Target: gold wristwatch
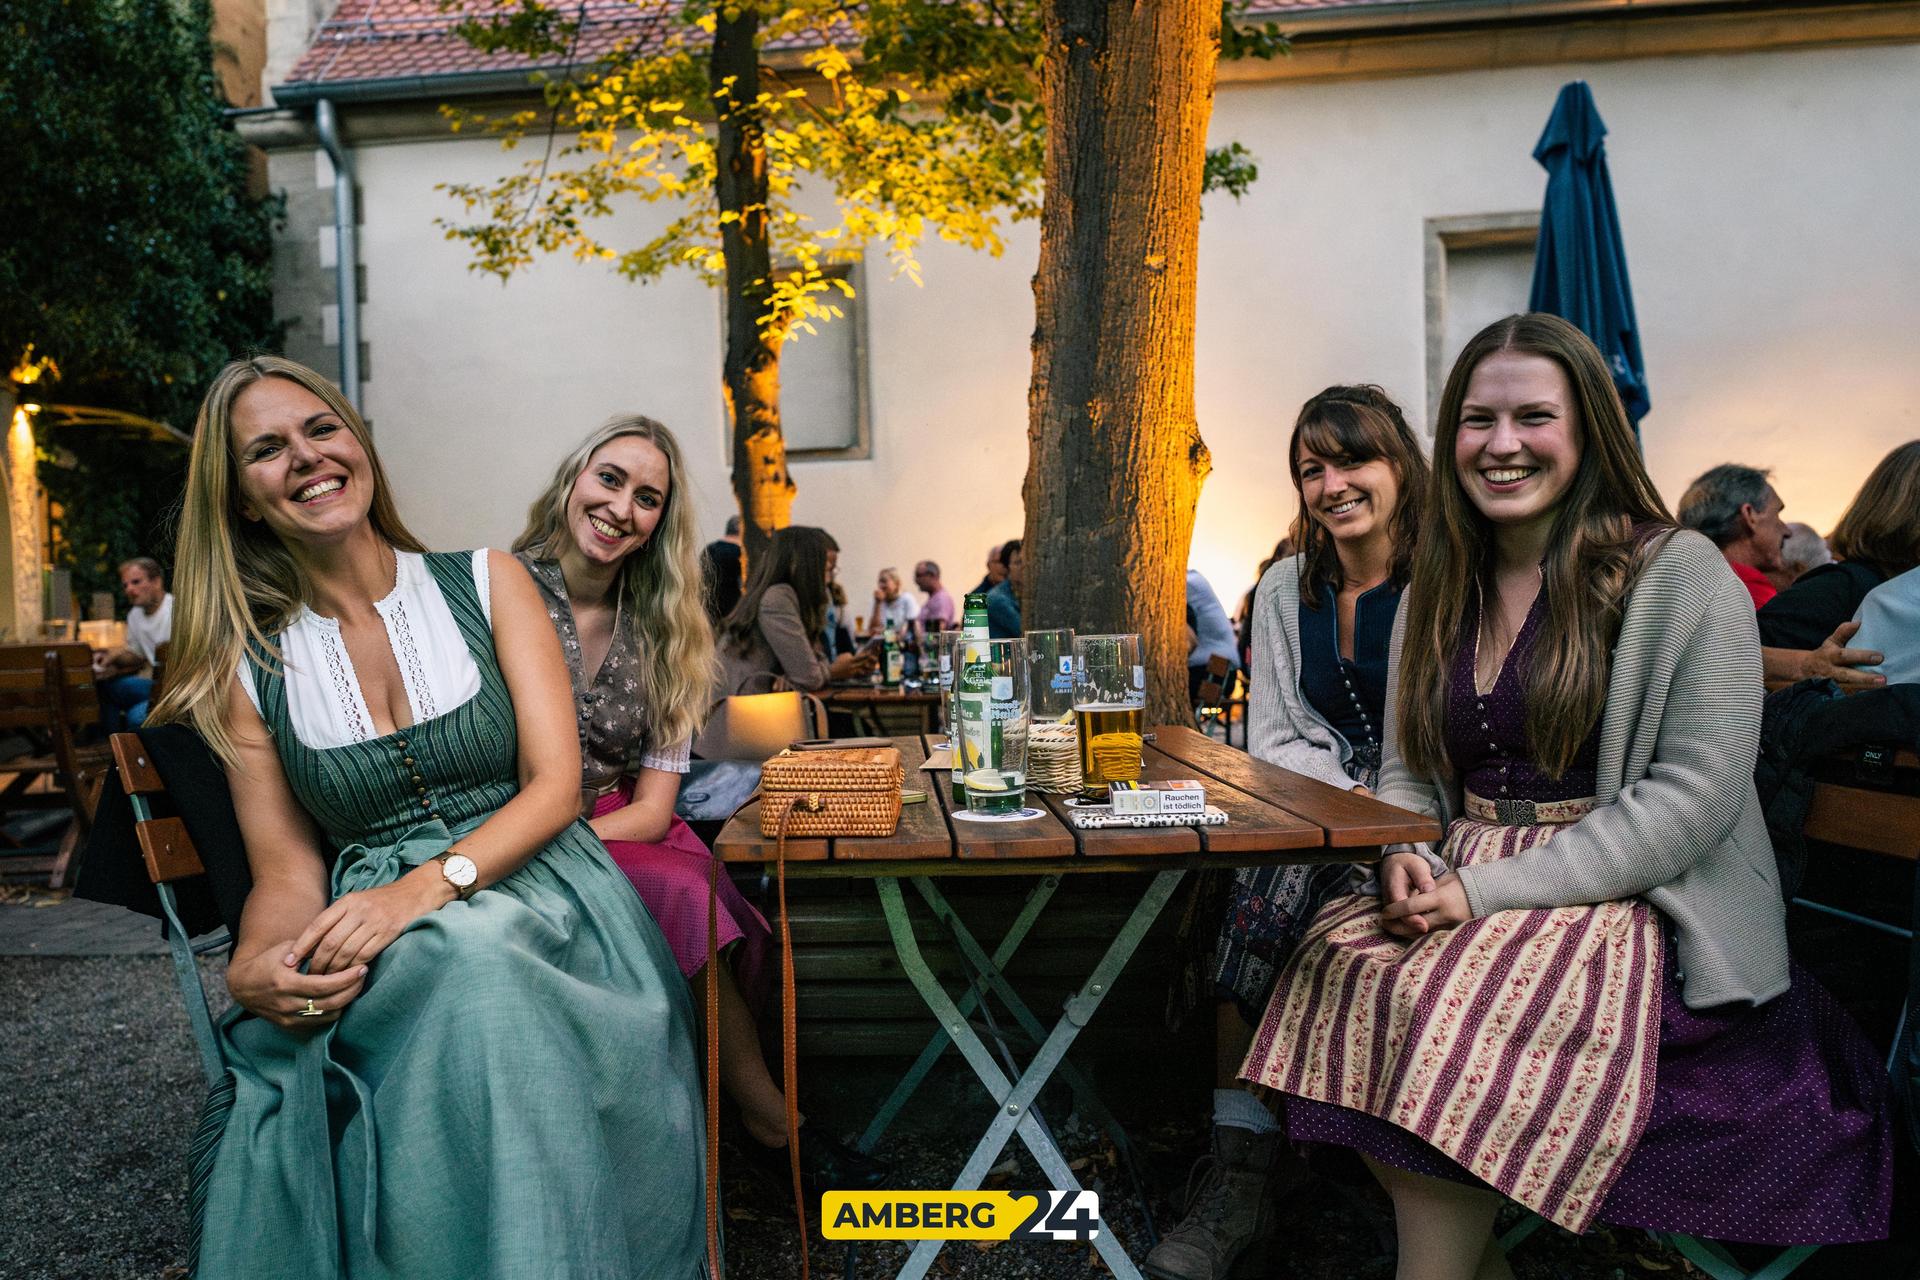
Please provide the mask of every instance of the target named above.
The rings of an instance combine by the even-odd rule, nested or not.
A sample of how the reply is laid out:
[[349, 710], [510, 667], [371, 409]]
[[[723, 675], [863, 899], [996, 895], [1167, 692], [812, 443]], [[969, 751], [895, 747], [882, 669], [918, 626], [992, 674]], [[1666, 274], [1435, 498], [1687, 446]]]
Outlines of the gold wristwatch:
[[442, 876], [460, 900], [464, 901], [470, 898], [477, 888], [478, 869], [476, 864], [466, 855], [451, 849], [435, 856], [434, 860], [440, 864]]

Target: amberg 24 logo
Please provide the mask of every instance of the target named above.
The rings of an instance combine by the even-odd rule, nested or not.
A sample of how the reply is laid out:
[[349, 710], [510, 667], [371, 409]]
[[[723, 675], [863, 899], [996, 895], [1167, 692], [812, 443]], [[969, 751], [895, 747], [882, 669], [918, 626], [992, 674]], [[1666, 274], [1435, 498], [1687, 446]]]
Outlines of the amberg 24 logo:
[[829, 1240], [963, 1240], [1092, 1241], [1100, 1232], [1099, 1200], [1096, 1192], [1051, 1190], [1031, 1192], [932, 1192], [910, 1191], [829, 1192], [822, 1199], [822, 1236]]

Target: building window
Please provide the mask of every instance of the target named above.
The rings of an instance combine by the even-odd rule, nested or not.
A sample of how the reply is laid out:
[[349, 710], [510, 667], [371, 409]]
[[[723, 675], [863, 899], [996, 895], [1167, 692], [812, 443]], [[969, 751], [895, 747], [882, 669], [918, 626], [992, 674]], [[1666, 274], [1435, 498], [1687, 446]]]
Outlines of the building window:
[[1535, 211], [1427, 219], [1425, 223], [1427, 387], [1429, 437], [1436, 422], [1440, 398], [1455, 358], [1471, 337], [1496, 319], [1527, 310], [1540, 214]]
[[865, 459], [871, 457], [865, 279], [858, 263], [826, 267], [828, 277], [845, 279], [855, 291], [851, 298], [834, 290], [833, 301], [843, 314], [786, 344], [781, 353], [781, 420], [788, 458], [795, 461]]

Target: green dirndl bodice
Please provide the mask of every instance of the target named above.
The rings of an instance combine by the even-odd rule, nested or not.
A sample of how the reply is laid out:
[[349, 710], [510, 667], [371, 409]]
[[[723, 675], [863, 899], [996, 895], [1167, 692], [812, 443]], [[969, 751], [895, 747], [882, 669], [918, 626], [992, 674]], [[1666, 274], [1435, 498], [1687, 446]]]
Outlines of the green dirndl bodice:
[[[336, 1023], [302, 1034], [235, 1010], [220, 1027], [234, 1098], [196, 1180], [200, 1280], [363, 1277], [421, 1280], [690, 1278], [704, 1275], [703, 1131], [689, 995], [664, 938], [596, 836], [577, 821], [507, 879], [421, 918], [372, 962], [365, 990]], [[312, 750], [294, 737], [282, 678], [255, 664], [255, 688], [291, 787], [336, 850], [332, 895], [384, 885], [473, 830], [516, 793], [516, 734], [512, 709], [466, 554], [426, 557], [482, 676], [479, 693], [457, 709], [380, 739]]]

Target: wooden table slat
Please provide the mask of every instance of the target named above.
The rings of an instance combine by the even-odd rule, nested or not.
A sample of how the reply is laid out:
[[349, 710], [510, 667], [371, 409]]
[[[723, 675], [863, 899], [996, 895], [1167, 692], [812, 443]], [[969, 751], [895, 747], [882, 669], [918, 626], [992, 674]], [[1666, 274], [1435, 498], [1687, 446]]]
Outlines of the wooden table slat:
[[1143, 754], [1142, 778], [1157, 781], [1192, 779], [1205, 785], [1208, 806], [1221, 809], [1230, 819], [1225, 825], [1193, 827], [1205, 849], [1215, 852], [1265, 851], [1324, 847], [1325, 829], [1216, 778], [1194, 778], [1196, 769], [1159, 751], [1156, 746], [1148, 746]]
[[948, 819], [937, 794], [946, 783], [946, 774], [922, 771], [920, 767], [927, 757], [923, 738], [901, 737], [894, 740], [901, 753], [905, 770], [903, 788], [928, 792], [927, 801], [902, 805], [900, 823], [892, 837], [842, 837], [833, 841], [832, 856], [835, 860], [865, 861], [907, 859], [942, 859], [954, 857], [954, 843]]
[[1168, 757], [1208, 777], [1257, 794], [1265, 801], [1324, 829], [1329, 846], [1337, 848], [1373, 846], [1400, 842], [1437, 840], [1443, 834], [1438, 822], [1349, 792], [1259, 760], [1239, 750], [1220, 744], [1187, 727], [1157, 727], [1155, 747]]
[[[952, 817], [951, 774], [945, 770], [921, 774], [929, 780], [937, 779], [938, 799], [948, 817], [959, 861], [986, 861], [1072, 858], [1076, 852], [1075, 836], [1050, 809], [1038, 818], [1015, 823], [978, 822]], [[1039, 793], [1028, 791], [1028, 807], [1041, 808]], [[928, 741], [945, 741], [940, 735], [933, 735]]]
[[[760, 835], [760, 801], [756, 799], [744, 806], [728, 821], [715, 842], [714, 851], [724, 862], [770, 863], [774, 860], [776, 841]], [[826, 862], [829, 857], [829, 841], [824, 838], [789, 838], [786, 847], [787, 862]]]

